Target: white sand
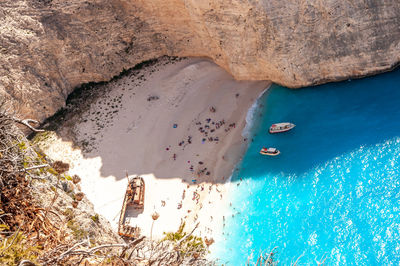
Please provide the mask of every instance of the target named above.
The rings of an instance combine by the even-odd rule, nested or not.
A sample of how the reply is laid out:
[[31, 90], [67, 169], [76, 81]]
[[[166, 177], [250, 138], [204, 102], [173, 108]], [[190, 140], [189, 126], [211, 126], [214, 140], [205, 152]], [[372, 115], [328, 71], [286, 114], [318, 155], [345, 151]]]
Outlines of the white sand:
[[[59, 138], [54, 139], [44, 150], [52, 159], [60, 159], [71, 164], [70, 175], [77, 174], [82, 178], [81, 187], [83, 191], [94, 205], [96, 212], [107, 218], [116, 230], [127, 182], [125, 170], [132, 176], [140, 175], [144, 178], [146, 187], [144, 212], [130, 219], [131, 224], [140, 226], [143, 234], [149, 236], [152, 222], [151, 215], [156, 210], [160, 215], [159, 219], [154, 223], [153, 238], [159, 238], [167, 231], [176, 231], [182, 218], [187, 222], [186, 230], [190, 231], [196, 223], [201, 222], [196, 235], [218, 238], [223, 225], [223, 217], [229, 204], [229, 182], [225, 183], [228, 179], [246, 144], [241, 134], [244, 126], [247, 111], [259, 94], [269, 86], [269, 82], [246, 82], [236, 81], [222, 69], [210, 61], [203, 59], [187, 59], [167, 65], [168, 59], [163, 59], [157, 65], [143, 69], [139, 74], [124, 77], [108, 84], [112, 89], [90, 106], [89, 110], [77, 120], [73, 128], [62, 129]], [[78, 148], [73, 148], [66, 135], [73, 134], [77, 142], [87, 141], [94, 150], [84, 153]], [[208, 138], [198, 130], [208, 124]], [[225, 124], [216, 129], [215, 122], [225, 120]], [[219, 141], [201, 141], [211, 137], [218, 137]], [[193, 200], [194, 190], [199, 194], [199, 200]], [[195, 174], [204, 168], [208, 168], [201, 175]], [[157, 96], [156, 100], [147, 101], [150, 96]], [[210, 107], [215, 107], [216, 112], [211, 112]], [[183, 208], [176, 208], [181, 201]], [[207, 118], [213, 119], [209, 123], [205, 122]], [[186, 189], [184, 201], [181, 196]], [[191, 135], [191, 145], [187, 142]], [[173, 128], [173, 124], [177, 124], [177, 128]], [[177, 145], [184, 140], [182, 146]], [[172, 158], [176, 153], [176, 161]], [[192, 183], [195, 178], [197, 184]]]

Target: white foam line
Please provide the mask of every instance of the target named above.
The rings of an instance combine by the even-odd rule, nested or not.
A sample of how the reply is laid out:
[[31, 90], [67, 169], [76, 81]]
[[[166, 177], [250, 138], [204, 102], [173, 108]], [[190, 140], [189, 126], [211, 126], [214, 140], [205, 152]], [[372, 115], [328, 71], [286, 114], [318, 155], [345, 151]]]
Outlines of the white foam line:
[[260, 99], [264, 94], [269, 89], [271, 85], [270, 85], [262, 92], [261, 92], [257, 99], [255, 101], [249, 109], [247, 113], [245, 121], [246, 121], [246, 124], [242, 132], [242, 136], [246, 138], [248, 138], [250, 135], [251, 129], [253, 128], [254, 122], [254, 114], [260, 104]]

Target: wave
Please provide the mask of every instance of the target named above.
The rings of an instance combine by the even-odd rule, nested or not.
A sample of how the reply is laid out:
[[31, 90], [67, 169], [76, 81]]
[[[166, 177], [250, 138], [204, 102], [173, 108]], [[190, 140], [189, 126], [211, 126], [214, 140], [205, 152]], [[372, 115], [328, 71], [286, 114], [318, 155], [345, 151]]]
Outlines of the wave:
[[249, 138], [251, 135], [252, 130], [254, 125], [255, 119], [256, 110], [257, 111], [259, 110], [259, 106], [261, 102], [260, 99], [266, 92], [270, 87], [272, 85], [270, 85], [262, 92], [261, 92], [257, 99], [255, 101], [249, 109], [247, 113], [245, 121], [246, 121], [246, 124], [241, 134], [244, 138]]

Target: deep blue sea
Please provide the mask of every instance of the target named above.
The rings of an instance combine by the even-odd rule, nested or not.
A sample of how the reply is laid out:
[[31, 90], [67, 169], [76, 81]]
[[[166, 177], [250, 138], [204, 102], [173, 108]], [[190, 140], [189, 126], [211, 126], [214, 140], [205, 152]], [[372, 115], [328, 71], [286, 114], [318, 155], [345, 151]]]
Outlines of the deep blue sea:
[[[300, 256], [299, 263], [316, 265], [316, 261], [325, 261], [326, 265], [387, 265], [400, 264], [400, 69], [373, 77], [294, 90], [274, 85], [258, 100], [258, 105], [253, 112], [253, 120], [250, 133], [253, 140], [233, 176], [231, 214], [226, 219], [223, 242], [218, 244], [217, 255], [222, 263], [229, 265], [244, 265], [248, 258], [276, 248], [275, 259], [283, 265], [288, 265]], [[279, 122], [292, 122], [297, 125], [292, 131], [273, 135], [268, 133], [269, 125]], [[278, 157], [263, 156], [258, 153], [263, 146], [277, 148], [282, 152]]]

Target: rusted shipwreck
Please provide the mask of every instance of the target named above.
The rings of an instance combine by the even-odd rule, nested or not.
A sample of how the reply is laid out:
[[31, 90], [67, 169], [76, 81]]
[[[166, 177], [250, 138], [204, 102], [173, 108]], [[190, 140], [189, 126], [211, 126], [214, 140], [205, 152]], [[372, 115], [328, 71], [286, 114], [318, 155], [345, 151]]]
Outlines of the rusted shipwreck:
[[128, 176], [128, 186], [125, 195], [121, 211], [118, 227], [118, 235], [129, 238], [137, 238], [140, 234], [140, 228], [136, 226], [131, 226], [129, 223], [128, 214], [133, 211], [136, 215], [141, 212], [143, 212], [144, 207], [145, 185], [144, 181], [142, 177], [138, 177], [130, 178]]

